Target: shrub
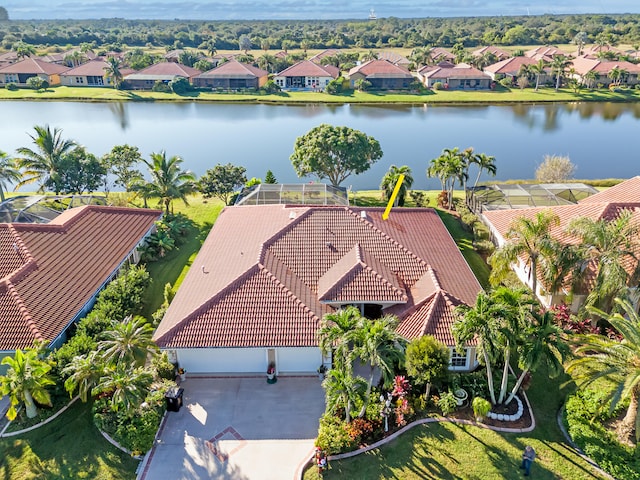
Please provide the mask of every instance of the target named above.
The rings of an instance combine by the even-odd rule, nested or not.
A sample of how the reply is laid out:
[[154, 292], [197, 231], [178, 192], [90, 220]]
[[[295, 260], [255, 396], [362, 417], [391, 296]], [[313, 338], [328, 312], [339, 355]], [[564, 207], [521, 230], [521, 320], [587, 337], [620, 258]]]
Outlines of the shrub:
[[168, 357], [166, 352], [164, 352], [160, 355], [153, 356], [152, 362], [152, 366], [156, 373], [157, 377], [168, 380], [175, 380], [176, 376], [176, 369], [175, 365], [168, 361]]
[[346, 422], [335, 416], [325, 413], [320, 419], [318, 436], [315, 445], [319, 447], [329, 455], [336, 454], [352, 450], [356, 444], [348, 434]]
[[441, 82], [435, 82], [432, 87], [434, 91], [435, 90], [442, 90], [443, 88], [443, 83]]
[[489, 240], [478, 240], [473, 242], [473, 246], [478, 252], [483, 253], [489, 255], [495, 250], [495, 245]]
[[356, 418], [345, 426], [347, 433], [351, 440], [356, 446], [372, 438], [373, 434], [376, 429], [375, 423], [371, 420], [364, 418]]
[[513, 82], [513, 81], [512, 77], [506, 77], [502, 79], [499, 82], [502, 86], [508, 88], [512, 86]]
[[490, 240], [490, 231], [488, 227], [482, 222], [479, 221], [473, 224], [473, 232], [475, 240]]
[[478, 419], [484, 418], [488, 414], [491, 409], [491, 403], [487, 400], [483, 398], [479, 397], [475, 397], [472, 402], [472, 406], [474, 413], [475, 417]]
[[100, 294], [98, 298], [99, 309], [109, 314], [110, 318], [116, 320], [121, 320], [129, 315], [139, 313], [143, 304], [143, 295], [145, 290], [150, 284], [151, 280], [149, 274], [143, 266], [132, 266], [126, 270], [108, 285]]
[[416, 205], [418, 207], [424, 207], [428, 205], [430, 200], [429, 199], [424, 192], [420, 191], [410, 190], [409, 195]]
[[58, 369], [60, 371], [67, 365], [68, 365], [75, 356], [82, 356], [96, 349], [96, 343], [95, 339], [84, 332], [77, 332], [74, 336], [59, 348], [52, 354]]
[[280, 87], [272, 80], [268, 80], [261, 88], [265, 93], [270, 94], [276, 93], [280, 91]]
[[167, 93], [171, 93], [171, 88], [165, 83], [159, 80], [154, 83], [152, 90], [154, 92]]
[[332, 80], [326, 85], [325, 89], [326, 93], [333, 95], [341, 93], [343, 90], [343, 84], [344, 78], [340, 77]]
[[169, 85], [168, 85], [172, 92], [180, 95], [188, 92], [192, 90], [192, 87], [187, 78], [179, 77], [169, 82]]
[[485, 371], [483, 370], [479, 370], [475, 372], [457, 374], [457, 385], [467, 391], [473, 397], [485, 395], [488, 391], [488, 383]]
[[441, 395], [437, 402], [437, 405], [440, 409], [443, 415], [443, 416], [447, 416], [455, 410], [457, 406], [457, 401], [452, 391], [449, 390]]
[[19, 89], [16, 83], [11, 82], [6, 85], [6, 89], [12, 91], [16, 91]]

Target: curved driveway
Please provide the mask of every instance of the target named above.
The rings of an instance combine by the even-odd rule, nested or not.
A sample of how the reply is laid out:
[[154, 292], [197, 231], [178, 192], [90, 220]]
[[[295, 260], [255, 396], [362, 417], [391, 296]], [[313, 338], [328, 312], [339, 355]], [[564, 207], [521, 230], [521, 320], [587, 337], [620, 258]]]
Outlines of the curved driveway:
[[317, 435], [318, 419], [324, 411], [324, 392], [317, 377], [282, 376], [276, 384], [267, 384], [266, 377], [223, 377], [211, 378], [201, 377], [189, 378], [181, 385], [184, 389], [184, 405], [179, 412], [169, 412], [159, 434], [159, 441], [150, 454], [146, 465], [141, 468], [139, 480], [169, 479], [174, 480], [220, 479], [249, 480], [287, 480], [295, 478], [303, 463], [312, 455], [314, 439]]

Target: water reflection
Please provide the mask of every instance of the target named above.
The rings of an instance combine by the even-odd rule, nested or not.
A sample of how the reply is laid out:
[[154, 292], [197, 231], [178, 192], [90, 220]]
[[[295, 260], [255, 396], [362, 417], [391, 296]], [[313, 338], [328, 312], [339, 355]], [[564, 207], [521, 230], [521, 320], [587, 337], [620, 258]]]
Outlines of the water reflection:
[[129, 120], [127, 112], [127, 105], [123, 102], [114, 102], [109, 104], [109, 110], [113, 113], [117, 120], [119, 124], [122, 131], [126, 131], [129, 126]]

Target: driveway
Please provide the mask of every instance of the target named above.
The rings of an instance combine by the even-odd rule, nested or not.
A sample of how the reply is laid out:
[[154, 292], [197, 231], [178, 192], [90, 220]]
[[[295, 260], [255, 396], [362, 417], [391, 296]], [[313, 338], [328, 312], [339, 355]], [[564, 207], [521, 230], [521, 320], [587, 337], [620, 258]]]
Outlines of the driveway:
[[250, 480], [289, 480], [295, 478], [305, 460], [311, 456], [320, 416], [324, 411], [324, 392], [317, 377], [293, 377], [281, 376], [275, 384], [267, 384], [266, 377], [255, 378], [246, 377], [189, 378], [181, 384], [184, 389], [184, 405], [179, 412], [167, 412], [166, 422], [161, 426], [158, 443], [151, 451], [147, 464], [142, 467], [138, 479], [143, 480], [169, 479], [174, 480], [219, 479]]

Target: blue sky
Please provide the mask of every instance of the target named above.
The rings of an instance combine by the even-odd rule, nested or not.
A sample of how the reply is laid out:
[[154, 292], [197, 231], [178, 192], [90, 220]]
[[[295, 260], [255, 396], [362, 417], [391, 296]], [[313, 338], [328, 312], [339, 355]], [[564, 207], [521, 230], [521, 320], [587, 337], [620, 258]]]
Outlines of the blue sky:
[[144, 19], [196, 19], [217, 20], [240, 19], [319, 19], [366, 18], [371, 8], [381, 17], [432, 17], [498, 15], [518, 15], [552, 13], [560, 14], [577, 13], [640, 13], [640, 0], [564, 0], [560, 1], [482, 0], [284, 0], [172, 0], [0, 0], [12, 19], [73, 18], [105, 18], [118, 17]]

